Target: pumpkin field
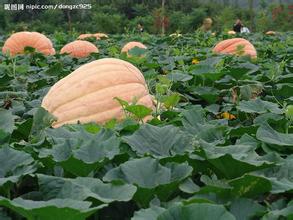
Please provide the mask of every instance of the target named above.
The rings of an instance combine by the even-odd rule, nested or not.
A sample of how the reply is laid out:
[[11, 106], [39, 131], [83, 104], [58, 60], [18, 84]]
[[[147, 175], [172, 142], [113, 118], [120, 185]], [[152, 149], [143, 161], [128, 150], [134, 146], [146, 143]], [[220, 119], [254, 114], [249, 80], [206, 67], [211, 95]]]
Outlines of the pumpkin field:
[[[261, 33], [230, 35], [224, 32], [216, 34], [197, 32], [191, 34], [153, 35], [145, 33], [138, 34], [80, 35], [76, 33], [56, 32], [50, 35], [42, 36], [31, 45], [25, 44], [20, 54], [17, 45], [27, 41], [24, 34], [14, 42], [10, 34], [0, 36], [0, 220], [200, 220], [238, 220], [253, 219], [272, 220], [293, 219], [293, 32], [267, 34]], [[128, 42], [137, 42], [123, 48]]]

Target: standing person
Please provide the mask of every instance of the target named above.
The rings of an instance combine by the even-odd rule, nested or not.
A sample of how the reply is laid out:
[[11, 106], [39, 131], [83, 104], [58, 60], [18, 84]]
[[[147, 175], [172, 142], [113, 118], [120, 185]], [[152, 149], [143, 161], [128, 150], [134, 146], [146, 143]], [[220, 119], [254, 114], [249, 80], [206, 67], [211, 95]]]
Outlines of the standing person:
[[205, 18], [202, 25], [199, 29], [200, 30], [204, 32], [206, 32], [211, 31], [212, 25], [213, 22], [211, 18]]
[[240, 33], [241, 32], [241, 28], [243, 28], [243, 25], [240, 19], [239, 20], [238, 18], [233, 26], [233, 31], [237, 32], [235, 33]]
[[247, 27], [243, 26], [241, 29], [241, 33], [250, 33], [250, 31]]

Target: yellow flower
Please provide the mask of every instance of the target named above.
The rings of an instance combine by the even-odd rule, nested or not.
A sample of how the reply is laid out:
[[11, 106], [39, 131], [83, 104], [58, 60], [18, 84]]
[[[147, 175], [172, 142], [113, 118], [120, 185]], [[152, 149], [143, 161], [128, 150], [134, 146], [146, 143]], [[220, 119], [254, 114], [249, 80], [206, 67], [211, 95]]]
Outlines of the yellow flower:
[[198, 59], [194, 58], [192, 60], [192, 64], [198, 64], [200, 61]]
[[220, 118], [231, 120], [236, 119], [236, 116], [227, 112], [224, 112], [220, 114]]

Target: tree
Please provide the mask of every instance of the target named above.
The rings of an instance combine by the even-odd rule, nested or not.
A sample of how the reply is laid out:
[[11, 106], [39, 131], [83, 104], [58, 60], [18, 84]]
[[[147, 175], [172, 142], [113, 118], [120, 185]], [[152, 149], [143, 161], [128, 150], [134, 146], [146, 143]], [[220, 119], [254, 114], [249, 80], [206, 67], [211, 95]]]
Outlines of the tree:
[[251, 29], [254, 30], [255, 30], [254, 14], [254, 7], [253, 9], [254, 4], [254, 0], [248, 0], [249, 10], [250, 15]]
[[161, 20], [162, 28], [162, 35], [166, 34], [165, 33], [165, 0], [162, 0], [162, 22]]

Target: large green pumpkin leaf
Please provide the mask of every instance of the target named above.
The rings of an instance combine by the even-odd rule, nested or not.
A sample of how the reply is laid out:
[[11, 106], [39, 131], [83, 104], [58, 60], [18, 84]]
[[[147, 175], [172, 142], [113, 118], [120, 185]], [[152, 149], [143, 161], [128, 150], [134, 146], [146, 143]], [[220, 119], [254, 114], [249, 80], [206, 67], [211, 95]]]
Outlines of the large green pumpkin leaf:
[[267, 123], [268, 120], [278, 121], [283, 119], [284, 117], [281, 115], [269, 112], [270, 113], [265, 113], [258, 116], [254, 119], [254, 124], [257, 125], [261, 125]]
[[192, 194], [199, 191], [200, 189], [200, 187], [193, 182], [189, 177], [188, 179], [187, 179], [183, 182], [181, 183], [179, 187], [182, 192], [188, 193]]
[[16, 116], [13, 115], [11, 111], [3, 109], [0, 109], [0, 144], [7, 142], [8, 142], [10, 135], [13, 131], [15, 128], [14, 121], [16, 117]]
[[185, 82], [191, 80], [193, 77], [191, 75], [178, 71], [172, 71], [171, 73], [166, 76], [171, 80], [175, 82]]
[[140, 209], [139, 211], [135, 212], [133, 218], [132, 216], [131, 220], [157, 220], [158, 216], [166, 210], [166, 209], [156, 206], [151, 206], [150, 208], [146, 209]]
[[219, 90], [213, 87], [201, 86], [202, 87], [197, 86], [197, 87], [191, 89], [191, 93], [200, 97], [205, 100], [209, 103], [211, 104], [216, 102], [219, 97]]
[[230, 207], [230, 212], [235, 216], [237, 220], [247, 220], [252, 218], [252, 217], [260, 214], [266, 210], [265, 207], [250, 199], [242, 198], [236, 198], [232, 203]]
[[198, 106], [193, 106], [193, 108], [188, 110], [183, 111], [182, 113], [183, 119], [182, 117], [182, 122], [184, 126], [184, 127], [188, 128], [192, 127], [196, 127], [199, 124], [203, 124], [206, 122], [204, 110], [202, 107], [197, 105]]
[[225, 197], [227, 199], [231, 197], [231, 193], [232, 187], [228, 184], [229, 183], [225, 180], [218, 179], [214, 174], [211, 178], [209, 176], [203, 175], [202, 175], [200, 179], [205, 185], [206, 186], [202, 186], [199, 191], [198, 194], [209, 194], [214, 193], [219, 196], [221, 197]]
[[[52, 150], [52, 153], [54, 153], [54, 146], [57, 149], [63, 148], [68, 149], [63, 153], [61, 159], [58, 155], [60, 152], [53, 154], [57, 161], [63, 161], [67, 159], [71, 154], [77, 159], [89, 164], [97, 162], [107, 158], [111, 159], [119, 153], [119, 147], [120, 141], [115, 135], [113, 131], [109, 130], [103, 129], [97, 134], [92, 134], [87, 132], [83, 129], [71, 132], [67, 130], [68, 131], [63, 132], [61, 127], [59, 131], [59, 129], [50, 130], [48, 134], [53, 135], [49, 138], [52, 138], [52, 143], [54, 143]], [[71, 152], [67, 151], [70, 149]]]
[[286, 134], [275, 131], [273, 128], [266, 123], [267, 124], [262, 124], [258, 130], [257, 129], [256, 137], [260, 140], [264, 142], [269, 144], [273, 144], [283, 146], [288, 146], [292, 147], [293, 145], [293, 134]]
[[12, 115], [11, 111], [2, 109], [0, 109], [0, 130], [1, 130], [6, 133], [12, 133], [12, 131], [13, 131], [15, 127], [14, 125], [14, 121], [16, 117]]
[[278, 210], [273, 210], [267, 213], [262, 219], [263, 220], [275, 220], [282, 219], [284, 218], [289, 220], [293, 219], [293, 204], [292, 200], [291, 200], [288, 205], [288, 206], [282, 209]]
[[30, 220], [40, 219], [45, 220], [62, 220], [66, 219], [75, 220], [84, 220], [98, 210], [106, 206], [107, 205], [103, 205], [92, 208], [90, 208], [92, 202], [79, 201], [68, 199], [55, 199], [47, 201], [39, 201], [25, 200], [21, 198], [17, 198], [12, 201], [2, 197], [0, 197], [0, 205], [8, 208], [21, 215], [27, 219]]
[[170, 208], [164, 212], [160, 215], [159, 214], [158, 220], [212, 220], [235, 220], [235, 217], [225, 209], [225, 207], [221, 205], [217, 205], [205, 203], [201, 203], [197, 204], [192, 204], [184, 206], [182, 205], [175, 206]]
[[193, 150], [190, 141], [190, 137], [183, 132], [178, 128], [171, 125], [166, 126], [162, 127], [158, 127], [148, 124], [144, 124], [133, 134], [129, 136], [125, 136], [123, 139], [126, 143], [130, 145], [132, 149], [142, 156], [145, 154], [150, 154], [156, 157], [168, 157], [180, 154], [185, 154], [183, 153]]
[[34, 172], [36, 168], [33, 164], [34, 161], [32, 157], [28, 154], [24, 152], [15, 150], [14, 149], [7, 146], [0, 148], [0, 186], [1, 186], [7, 182], [16, 182], [22, 176]]
[[119, 147], [120, 143], [120, 139], [111, 130], [101, 129], [98, 134], [93, 134], [86, 131], [82, 127], [78, 127], [72, 131], [63, 127], [56, 129], [50, 129], [46, 131], [49, 140], [53, 145], [52, 149], [45, 149], [41, 150], [40, 156], [42, 158], [51, 156], [54, 161], [61, 164], [64, 169], [76, 175], [86, 176], [100, 164], [107, 159], [111, 159], [120, 152]]
[[247, 76], [247, 74], [250, 74], [255, 72], [258, 71], [259, 67], [257, 65], [247, 62], [243, 63], [242, 63], [234, 65], [230, 68], [227, 74], [231, 75], [232, 76], [237, 79], [239, 79], [243, 77]]
[[137, 185], [143, 188], [154, 188], [160, 185], [168, 184], [172, 182], [178, 181], [183, 179], [190, 175], [193, 169], [185, 163], [180, 164], [174, 163], [167, 164], [164, 166], [160, 164], [158, 160], [147, 157], [147, 158], [136, 159], [128, 161], [122, 164], [118, 167], [111, 170], [102, 178], [106, 181], [121, 180], [128, 183]]
[[256, 100], [242, 101], [241, 101], [237, 107], [240, 111], [248, 113], [256, 113], [261, 114], [269, 112], [277, 114], [281, 114], [283, 113], [282, 109], [280, 109], [278, 104], [266, 101], [264, 101], [260, 99], [254, 99]]
[[48, 111], [41, 107], [37, 109], [36, 110], [33, 117], [33, 122], [30, 134], [30, 138], [36, 141], [37, 140], [43, 137], [44, 133], [44, 130], [48, 127], [50, 127], [52, 123], [56, 120], [54, 116], [49, 113]]
[[268, 169], [261, 173], [259, 171], [259, 175], [263, 175], [270, 181], [272, 185], [272, 189], [271, 192], [274, 193], [292, 192], [293, 190], [293, 156], [289, 156], [281, 162], [280, 161], [278, 165], [279, 166]]
[[128, 184], [114, 183], [104, 183], [100, 180], [95, 178], [85, 177], [79, 177], [72, 179], [57, 177], [49, 176], [38, 174], [38, 178], [40, 189], [44, 199], [47, 200], [57, 198], [63, 199], [84, 200], [88, 198], [93, 198], [98, 200], [104, 203], [109, 203], [115, 201], [129, 201], [133, 196], [136, 191], [136, 187]]
[[[246, 173], [249, 172], [263, 169], [268, 167], [272, 167], [274, 164], [269, 161], [264, 160], [254, 152], [255, 146], [249, 145], [234, 145], [218, 147], [201, 141], [201, 144], [205, 157], [209, 163], [213, 165], [213, 169], [216, 174], [225, 176], [227, 178], [235, 178], [241, 176]], [[229, 168], [233, 167], [233, 169]]]
[[185, 130], [193, 135], [195, 135], [197, 139], [201, 139], [209, 143], [211, 143], [218, 144], [223, 142], [224, 140], [224, 135], [227, 129], [226, 126], [221, 125], [216, 123], [208, 123], [205, 118], [204, 111], [201, 106], [194, 106], [192, 109], [186, 110], [182, 112], [182, 117], [183, 115], [182, 122]]
[[274, 95], [278, 97], [280, 100], [284, 100], [284, 99], [292, 97], [292, 92], [291, 92], [293, 89], [293, 83], [281, 83], [276, 85], [276, 90], [274, 90]]
[[201, 76], [201, 77], [209, 79], [213, 81], [217, 80], [225, 73], [219, 72], [217, 72], [215, 68], [213, 66], [203, 63], [200, 64], [192, 66], [191, 74], [197, 76]]
[[229, 185], [233, 186], [233, 191], [232, 189], [233, 194], [237, 196], [238, 197], [254, 197], [258, 195], [260, 195], [264, 193], [270, 192], [272, 188], [272, 186], [269, 180], [261, 176], [253, 175], [249, 174], [245, 174], [244, 176], [234, 179], [229, 182]]
[[186, 178], [191, 175], [192, 169], [187, 163], [166, 163], [164, 166], [160, 164], [158, 160], [146, 157], [148, 158], [145, 158], [130, 160], [122, 164], [118, 167], [108, 171], [104, 177], [104, 181], [117, 181], [119, 180], [128, 183], [137, 185], [138, 189], [133, 199], [141, 206], [146, 208], [151, 200], [155, 195], [162, 201], [167, 201], [172, 194], [177, 191], [180, 183], [182, 181]]

